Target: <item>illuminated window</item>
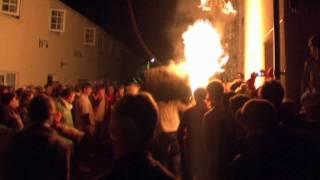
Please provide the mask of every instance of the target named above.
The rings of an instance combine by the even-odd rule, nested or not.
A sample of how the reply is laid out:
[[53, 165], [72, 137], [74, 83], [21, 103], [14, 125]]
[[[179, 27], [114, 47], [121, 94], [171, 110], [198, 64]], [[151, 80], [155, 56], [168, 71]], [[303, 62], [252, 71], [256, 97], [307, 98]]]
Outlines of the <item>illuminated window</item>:
[[1, 11], [2, 13], [14, 16], [17, 16], [18, 17], [20, 13], [20, 0], [1, 0]]
[[51, 9], [50, 24], [50, 31], [57, 32], [64, 32], [65, 28], [65, 14], [66, 14], [64, 9]]
[[85, 28], [84, 43], [85, 45], [94, 46], [95, 44], [96, 29], [94, 28]]

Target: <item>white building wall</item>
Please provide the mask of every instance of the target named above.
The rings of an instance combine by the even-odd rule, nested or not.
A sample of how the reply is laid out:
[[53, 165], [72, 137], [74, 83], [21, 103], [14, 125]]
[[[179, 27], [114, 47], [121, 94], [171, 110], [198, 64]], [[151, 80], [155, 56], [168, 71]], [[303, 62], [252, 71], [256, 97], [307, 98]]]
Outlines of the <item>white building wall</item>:
[[[37, 85], [42, 85], [46, 83], [47, 75], [52, 74], [59, 82], [73, 84], [80, 80], [86, 79], [89, 80], [102, 79], [106, 78], [106, 74], [114, 78], [117, 78], [119, 70], [116, 62], [121, 48], [120, 44], [99, 27], [81, 15], [58, 0], [21, 0], [21, 8], [20, 17], [18, 18], [0, 13], [0, 71], [16, 72], [18, 76], [17, 86], [32, 84]], [[49, 31], [50, 13], [50, 8], [62, 8], [66, 10], [66, 15], [65, 32], [59, 33]], [[96, 41], [95, 46], [91, 47], [84, 44], [84, 31], [86, 27], [92, 27], [96, 28]], [[39, 40], [45, 40], [48, 44], [48, 48], [39, 48]], [[103, 49], [100, 48], [102, 35], [103, 37]]]

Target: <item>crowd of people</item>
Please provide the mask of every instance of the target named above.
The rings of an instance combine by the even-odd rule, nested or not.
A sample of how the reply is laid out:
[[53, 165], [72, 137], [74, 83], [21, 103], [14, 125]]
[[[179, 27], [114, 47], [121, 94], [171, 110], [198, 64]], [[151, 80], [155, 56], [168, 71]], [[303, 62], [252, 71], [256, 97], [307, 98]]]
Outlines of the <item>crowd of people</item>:
[[[231, 83], [223, 83], [215, 78], [206, 87], [197, 89], [189, 101], [166, 98], [155, 98], [155, 94], [147, 92], [148, 88], [134, 84], [127, 86], [93, 85], [84, 82], [79, 89], [50, 82], [43, 88], [26, 87], [15, 90], [9, 87], [0, 87], [0, 179], [11, 180], [27, 180], [44, 179], [55, 180], [84, 179], [76, 175], [80, 172], [94, 174], [90, 179], [115, 179], [119, 180], [140, 179], [169, 180], [173, 179], [194, 180], [223, 180], [244, 179], [248, 180], [279, 179], [320, 179], [320, 96], [319, 87], [313, 76], [319, 76], [319, 71], [315, 67], [305, 72], [311, 81], [307, 85], [299, 103], [287, 99], [282, 84], [272, 77], [272, 69], [266, 72], [263, 84], [256, 88], [255, 81], [258, 75], [254, 72], [247, 81], [240, 72]], [[319, 66], [320, 54], [320, 44], [311, 42], [313, 63]], [[153, 88], [170, 94], [170, 85], [166, 84], [168, 89]], [[96, 172], [97, 167], [102, 167], [102, 171]], [[320, 43], [319, 38], [313, 40]]]
[[[58, 83], [49, 83], [43, 87], [26, 87], [15, 90], [11, 87], [3, 86], [0, 87], [0, 173], [0, 179], [69, 179], [74, 176], [72, 173], [77, 172], [91, 173], [96, 166], [103, 165], [107, 166], [111, 163], [113, 155], [111, 145], [111, 141], [108, 135], [109, 124], [111, 117], [111, 112], [117, 102], [126, 95], [133, 94], [137, 94], [139, 90], [139, 86], [133, 83], [128, 86], [121, 86], [117, 87], [110, 85], [106, 86], [102, 85], [93, 86], [89, 83], [82, 83], [79, 88], [68, 86], [64, 86]], [[99, 157], [106, 155], [106, 157]]]

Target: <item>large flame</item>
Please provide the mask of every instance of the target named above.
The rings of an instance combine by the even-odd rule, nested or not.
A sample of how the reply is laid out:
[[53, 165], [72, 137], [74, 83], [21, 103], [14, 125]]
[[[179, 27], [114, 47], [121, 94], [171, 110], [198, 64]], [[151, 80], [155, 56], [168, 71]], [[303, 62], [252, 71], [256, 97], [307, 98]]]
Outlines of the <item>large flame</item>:
[[185, 47], [184, 51], [186, 60], [184, 69], [187, 71], [189, 78], [190, 85], [193, 91], [199, 87], [205, 87], [208, 83], [209, 79], [214, 75], [219, 72], [223, 72], [223, 67], [229, 59], [228, 55], [225, 55], [224, 51], [221, 44], [220, 34], [218, 32], [213, 26], [209, 20], [198, 20], [192, 25], [191, 25], [183, 35], [183, 38]]

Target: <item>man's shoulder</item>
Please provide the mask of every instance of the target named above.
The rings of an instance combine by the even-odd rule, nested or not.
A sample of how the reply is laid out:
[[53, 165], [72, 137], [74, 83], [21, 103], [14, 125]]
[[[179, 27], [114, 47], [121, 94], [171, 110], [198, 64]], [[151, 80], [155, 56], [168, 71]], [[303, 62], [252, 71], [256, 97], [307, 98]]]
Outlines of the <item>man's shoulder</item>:
[[57, 99], [59, 100], [56, 100], [56, 107], [59, 111], [63, 111], [66, 107], [65, 106], [61, 99]]
[[214, 120], [230, 119], [232, 117], [231, 113], [222, 109], [213, 109], [209, 110], [209, 111], [205, 113], [204, 118], [205, 121], [211, 120], [216, 119]]

